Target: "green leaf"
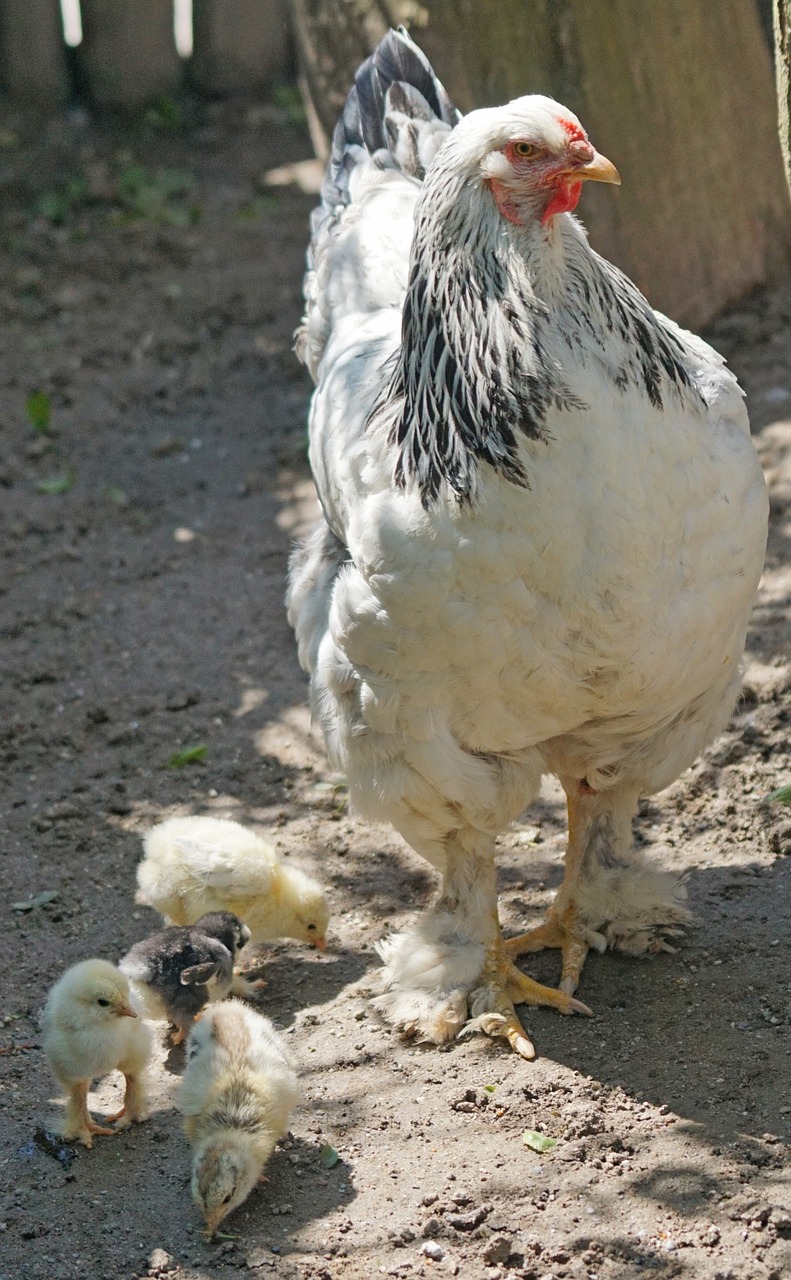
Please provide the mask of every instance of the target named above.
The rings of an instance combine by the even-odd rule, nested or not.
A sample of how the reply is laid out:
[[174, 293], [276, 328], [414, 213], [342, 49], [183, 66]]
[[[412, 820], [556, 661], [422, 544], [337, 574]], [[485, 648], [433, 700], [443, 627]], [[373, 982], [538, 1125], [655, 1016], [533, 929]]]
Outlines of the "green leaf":
[[39, 432], [45, 434], [49, 431], [51, 418], [51, 399], [47, 393], [39, 391], [30, 394], [26, 401], [26, 411], [29, 422]]
[[193, 763], [201, 762], [205, 759], [208, 749], [207, 745], [198, 745], [183, 750], [174, 754], [168, 761], [168, 767], [173, 768], [181, 768]]
[[496, 1089], [496, 1085], [488, 1084], [483, 1086], [484, 1091], [490, 1094], [494, 1093]]
[[319, 1160], [323, 1167], [329, 1169], [335, 1166], [339, 1159], [339, 1153], [331, 1144], [324, 1144], [319, 1152]]
[[179, 103], [169, 96], [165, 95], [153, 102], [145, 113], [144, 120], [149, 127], [156, 129], [171, 130], [180, 128], [184, 121], [184, 113]]
[[272, 95], [274, 103], [285, 116], [289, 124], [300, 126], [305, 126], [307, 119], [306, 111], [300, 90], [296, 86], [282, 85], [274, 88]]
[[766, 797], [769, 802], [779, 802], [787, 805], [791, 805], [791, 784], [788, 784], [775, 790]]
[[11, 910], [19, 912], [28, 912], [39, 906], [43, 906], [55, 901], [59, 898], [59, 891], [55, 890], [45, 890], [29, 899], [11, 903]]
[[75, 473], [69, 468], [67, 471], [56, 476], [37, 482], [36, 489], [40, 492], [49, 495], [59, 495], [68, 492], [74, 485], [76, 478]]
[[552, 1138], [533, 1130], [527, 1130], [522, 1135], [522, 1142], [532, 1150], [541, 1153], [546, 1152], [554, 1148], [557, 1144], [556, 1139]]
[[108, 485], [105, 491], [107, 498], [118, 507], [124, 508], [129, 506], [129, 500], [128, 496], [124, 490], [117, 486], [112, 485]]

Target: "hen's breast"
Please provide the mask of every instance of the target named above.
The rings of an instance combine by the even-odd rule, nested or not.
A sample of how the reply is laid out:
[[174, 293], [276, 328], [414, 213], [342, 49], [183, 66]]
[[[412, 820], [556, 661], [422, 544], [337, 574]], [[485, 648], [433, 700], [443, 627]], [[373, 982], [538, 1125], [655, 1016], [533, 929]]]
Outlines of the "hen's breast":
[[[764, 481], [742, 419], [667, 406], [658, 411], [635, 393], [611, 397], [606, 412], [591, 408], [557, 413], [547, 443], [525, 442], [524, 455], [531, 488], [522, 490], [483, 466], [475, 504], [442, 504], [425, 511], [415, 495], [392, 489], [385, 450], [377, 464], [375, 440], [367, 450], [367, 478], [345, 530], [353, 562], [337, 584], [330, 625], [335, 642], [364, 679], [363, 713], [381, 729], [383, 714], [396, 732], [429, 737], [440, 718], [464, 747], [481, 752], [511, 752], [571, 732], [591, 720], [624, 718], [648, 732], [715, 686], [724, 687], [739, 662], [750, 606], [762, 567], [766, 520]], [[589, 405], [601, 388], [593, 375], [578, 387]]]

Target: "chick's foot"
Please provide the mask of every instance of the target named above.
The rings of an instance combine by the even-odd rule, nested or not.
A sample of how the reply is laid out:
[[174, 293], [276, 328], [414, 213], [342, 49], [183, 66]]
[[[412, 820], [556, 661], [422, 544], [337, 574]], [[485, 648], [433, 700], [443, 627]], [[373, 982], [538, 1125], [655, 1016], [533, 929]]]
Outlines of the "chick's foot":
[[92, 1148], [94, 1135], [111, 1136], [116, 1130], [96, 1123], [91, 1116], [87, 1108], [88, 1081], [76, 1083], [71, 1089], [67, 1104], [65, 1122], [61, 1130], [62, 1136], [68, 1140], [77, 1140], [88, 1148]]
[[144, 1086], [139, 1075], [125, 1073], [125, 1089], [124, 1104], [121, 1110], [114, 1116], [108, 1118], [116, 1122], [116, 1131], [127, 1127], [133, 1123], [145, 1119], [147, 1114], [147, 1101]]

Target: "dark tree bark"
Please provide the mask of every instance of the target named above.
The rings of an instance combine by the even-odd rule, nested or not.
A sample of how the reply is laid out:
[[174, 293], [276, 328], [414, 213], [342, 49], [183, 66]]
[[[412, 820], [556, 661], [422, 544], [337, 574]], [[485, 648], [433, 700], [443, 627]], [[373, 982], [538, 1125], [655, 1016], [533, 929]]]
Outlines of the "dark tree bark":
[[[732, 301], [768, 279], [790, 255], [791, 220], [778, 141], [771, 60], [756, 5], [745, 0], [718, 0], [714, 21], [710, 0], [664, 0], [660, 5], [635, 0], [437, 0], [290, 0], [304, 86], [314, 112], [314, 139], [326, 142], [358, 63], [391, 24], [405, 20], [461, 110], [499, 103], [531, 91], [549, 94], [576, 111], [597, 147], [617, 164], [623, 179], [623, 189], [585, 190], [580, 211], [596, 248], [623, 268], [658, 307], [685, 323], [701, 325]], [[787, 15], [791, 0], [778, 0]]]

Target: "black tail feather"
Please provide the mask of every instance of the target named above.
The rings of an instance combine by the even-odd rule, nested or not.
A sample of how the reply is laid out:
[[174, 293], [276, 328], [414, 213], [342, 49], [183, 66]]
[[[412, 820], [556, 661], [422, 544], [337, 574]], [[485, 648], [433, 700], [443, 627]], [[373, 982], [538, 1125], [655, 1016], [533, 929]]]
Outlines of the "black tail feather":
[[326, 213], [349, 203], [348, 174], [364, 153], [375, 158], [382, 168], [398, 167], [391, 152], [393, 133], [387, 126], [388, 107], [417, 120], [437, 119], [452, 128], [458, 120], [459, 114], [434, 72], [427, 58], [402, 27], [387, 34], [372, 55], [361, 64], [334, 133], [332, 150], [321, 194]]

